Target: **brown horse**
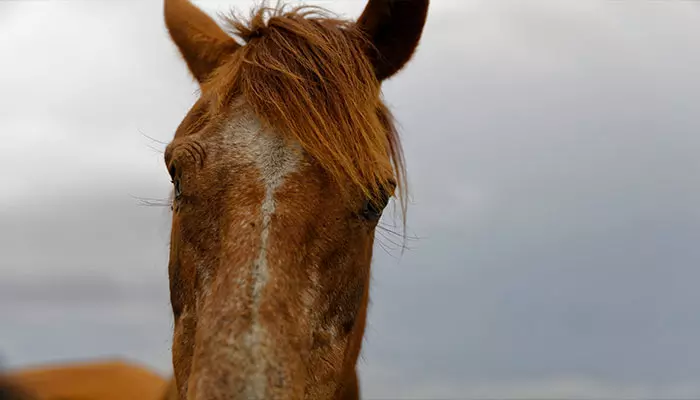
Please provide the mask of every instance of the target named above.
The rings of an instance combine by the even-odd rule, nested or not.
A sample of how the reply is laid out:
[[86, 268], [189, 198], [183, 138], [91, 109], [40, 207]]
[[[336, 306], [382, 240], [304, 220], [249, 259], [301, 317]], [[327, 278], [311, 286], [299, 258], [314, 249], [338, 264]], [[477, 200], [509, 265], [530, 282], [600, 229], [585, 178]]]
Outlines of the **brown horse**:
[[179, 400], [180, 398], [177, 390], [177, 386], [176, 382], [174, 378], [171, 378], [167, 385], [166, 390], [163, 392], [158, 400]]
[[32, 393], [11, 380], [11, 379], [2, 378], [0, 381], [0, 400], [38, 400], [32, 394]]
[[163, 394], [169, 389], [169, 382], [161, 376], [136, 364], [119, 361], [105, 361], [101, 362], [85, 362], [46, 366], [22, 369], [9, 372], [5, 372], [0, 382], [0, 400], [26, 399], [31, 400], [161, 400], [170, 399]]
[[381, 98], [381, 82], [395, 74], [408, 62], [417, 47], [427, 15], [428, 0], [370, 0], [358, 21], [342, 21], [317, 8], [260, 8], [246, 21], [231, 17], [226, 19], [227, 32], [187, 0], [165, 0], [165, 22], [171, 37], [201, 89], [199, 98], [181, 123], [165, 152], [165, 163], [173, 184], [172, 223], [169, 268], [170, 292], [175, 324], [172, 353], [175, 379], [181, 399], [355, 399], [360, 397], [356, 366], [364, 334], [375, 228], [390, 197], [404, 193], [404, 170], [398, 137], [391, 117]]

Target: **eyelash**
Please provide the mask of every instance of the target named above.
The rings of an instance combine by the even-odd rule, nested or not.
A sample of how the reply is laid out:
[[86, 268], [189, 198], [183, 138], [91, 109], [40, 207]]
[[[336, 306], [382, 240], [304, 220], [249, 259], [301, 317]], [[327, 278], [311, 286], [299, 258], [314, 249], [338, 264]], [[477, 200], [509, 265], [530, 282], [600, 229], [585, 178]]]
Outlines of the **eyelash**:
[[177, 200], [181, 198], [182, 192], [179, 178], [175, 178], [170, 181], [173, 185], [173, 189], [174, 199]]
[[180, 199], [182, 195], [182, 191], [180, 179], [178, 178], [176, 173], [177, 171], [175, 166], [171, 165], [168, 171], [171, 177], [171, 183], [173, 186], [173, 195], [170, 201], [170, 207], [173, 211], [175, 207], [175, 202]]

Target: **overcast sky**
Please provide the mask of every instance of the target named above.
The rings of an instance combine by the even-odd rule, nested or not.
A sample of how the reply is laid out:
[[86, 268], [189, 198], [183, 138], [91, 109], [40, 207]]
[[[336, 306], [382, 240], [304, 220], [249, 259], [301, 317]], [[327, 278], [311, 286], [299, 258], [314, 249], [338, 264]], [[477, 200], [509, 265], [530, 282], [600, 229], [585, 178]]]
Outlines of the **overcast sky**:
[[[641, 1], [545, 0], [519, 1], [434, 0], [419, 52], [407, 69], [385, 84], [385, 96], [401, 124], [412, 195], [408, 223], [410, 251], [377, 249], [374, 265], [373, 300], [361, 367], [363, 391], [367, 398], [482, 398], [486, 397], [677, 398], [700, 397], [700, 289], [700, 51], [700, 3], [693, 1]], [[0, 354], [9, 367], [105, 356], [124, 356], [169, 374], [171, 322], [166, 269], [169, 222], [168, 208], [139, 206], [136, 197], [166, 198], [170, 187], [159, 144], [143, 135], [167, 142], [196, 97], [195, 87], [164, 30], [160, 1], [65, 1], [0, 1]], [[364, 1], [314, 1], [352, 18], [360, 14]], [[249, 10], [250, 1], [200, 1], [206, 11]]]

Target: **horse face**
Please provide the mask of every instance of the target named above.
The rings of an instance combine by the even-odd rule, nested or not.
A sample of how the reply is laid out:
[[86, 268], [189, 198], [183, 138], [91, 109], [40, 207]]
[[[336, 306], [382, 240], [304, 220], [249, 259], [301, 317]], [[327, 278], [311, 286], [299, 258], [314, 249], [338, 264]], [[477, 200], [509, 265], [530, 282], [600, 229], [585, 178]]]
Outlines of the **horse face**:
[[[391, 120], [379, 97], [379, 83], [399, 70], [412, 54], [423, 26], [428, 1], [371, 1], [356, 24], [311, 17], [302, 11], [278, 12], [266, 21], [262, 11], [245, 27], [236, 27], [248, 44], [240, 46], [200, 10], [183, 0], [167, 0], [165, 11], [169, 32], [203, 91], [200, 98], [183, 120], [164, 156], [173, 184], [173, 212], [169, 269], [171, 298], [174, 314], [173, 361], [178, 390], [182, 399], [229, 399], [352, 398], [358, 395], [355, 367], [364, 332], [374, 232], [382, 211], [394, 189], [400, 152]], [[393, 19], [400, 15], [405, 23]]]

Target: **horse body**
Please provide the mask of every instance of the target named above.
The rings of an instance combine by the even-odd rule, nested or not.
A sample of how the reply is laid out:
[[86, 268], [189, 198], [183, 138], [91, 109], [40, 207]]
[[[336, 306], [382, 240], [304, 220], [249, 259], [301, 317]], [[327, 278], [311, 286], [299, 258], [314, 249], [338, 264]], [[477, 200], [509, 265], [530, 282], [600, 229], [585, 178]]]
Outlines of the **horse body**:
[[0, 400], [37, 400], [31, 393], [10, 379], [4, 378], [0, 378]]
[[105, 361], [103, 362], [84, 362], [29, 368], [6, 372], [2, 381], [7, 384], [8, 388], [14, 388], [14, 397], [7, 395], [9, 400], [17, 399], [40, 400], [161, 400], [168, 384], [167, 380], [161, 376], [139, 365], [118, 361]]

